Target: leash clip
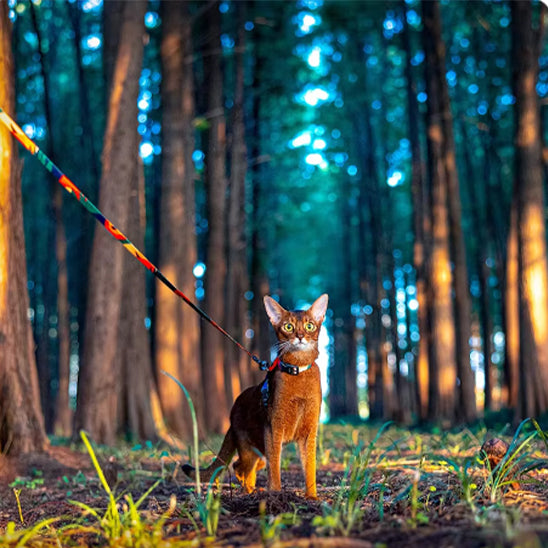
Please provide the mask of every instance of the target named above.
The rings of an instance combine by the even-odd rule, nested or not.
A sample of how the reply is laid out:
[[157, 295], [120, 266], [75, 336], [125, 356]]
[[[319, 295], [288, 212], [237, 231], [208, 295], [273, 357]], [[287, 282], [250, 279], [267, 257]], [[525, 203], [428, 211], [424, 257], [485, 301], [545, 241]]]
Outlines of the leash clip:
[[270, 368], [270, 367], [269, 363], [265, 360], [260, 360], [257, 356], [253, 356], [252, 358], [259, 366], [260, 370], [264, 371], [268, 371]]

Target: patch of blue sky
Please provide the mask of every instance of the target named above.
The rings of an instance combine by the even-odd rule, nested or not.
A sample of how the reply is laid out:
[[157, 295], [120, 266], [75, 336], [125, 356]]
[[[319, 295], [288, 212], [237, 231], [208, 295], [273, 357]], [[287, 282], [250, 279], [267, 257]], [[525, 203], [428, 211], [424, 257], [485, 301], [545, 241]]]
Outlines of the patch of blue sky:
[[289, 144], [290, 148], [297, 148], [310, 145], [312, 141], [312, 135], [310, 130], [305, 130], [300, 133], [291, 140]]
[[85, 0], [81, 5], [81, 7], [82, 11], [86, 13], [101, 8], [103, 4], [103, 0]]
[[302, 93], [297, 95], [296, 97], [299, 102], [303, 102], [308, 105], [312, 107], [316, 107], [321, 105], [333, 99], [333, 94], [329, 90], [324, 87], [320, 86], [314, 86], [308, 85]]
[[327, 169], [328, 163], [326, 159], [322, 153], [316, 152], [306, 154], [305, 159], [305, 163], [311, 166], [315, 166], [323, 169]]
[[319, 15], [313, 14], [307, 11], [303, 11], [298, 13], [294, 20], [298, 27], [296, 34], [298, 36], [303, 36], [308, 34], [312, 32], [314, 28], [320, 25], [322, 21], [321, 17]]
[[92, 34], [85, 37], [82, 41], [82, 48], [93, 51], [97, 50], [101, 47], [102, 43], [102, 37], [98, 34]]
[[405, 177], [404, 173], [398, 170], [393, 170], [395, 171], [389, 171], [387, 181], [387, 185], [391, 187], [393, 187], [397, 186], [401, 184], [405, 181]]
[[144, 20], [146, 28], [151, 29], [156, 28], [161, 23], [160, 18], [158, 13], [150, 11], [152, 12], [146, 12]]

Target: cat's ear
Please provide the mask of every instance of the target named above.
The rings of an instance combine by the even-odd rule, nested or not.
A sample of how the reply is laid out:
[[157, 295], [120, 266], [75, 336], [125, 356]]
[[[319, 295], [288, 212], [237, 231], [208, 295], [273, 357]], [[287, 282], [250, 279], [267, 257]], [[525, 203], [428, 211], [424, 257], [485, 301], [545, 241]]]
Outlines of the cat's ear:
[[312, 305], [308, 311], [312, 316], [315, 322], [322, 323], [326, 313], [328, 304], [328, 295], [323, 293]]
[[282, 319], [285, 309], [277, 302], [272, 298], [268, 296], [264, 296], [264, 304], [266, 311], [271, 323], [275, 326], [279, 325]]

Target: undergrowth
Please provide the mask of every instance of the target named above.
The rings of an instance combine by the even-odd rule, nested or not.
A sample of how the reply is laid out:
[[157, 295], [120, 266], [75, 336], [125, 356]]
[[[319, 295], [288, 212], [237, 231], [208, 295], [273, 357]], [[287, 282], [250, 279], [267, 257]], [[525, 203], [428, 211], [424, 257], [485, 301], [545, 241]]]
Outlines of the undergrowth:
[[[333, 487], [317, 485], [321, 502], [311, 506], [305, 499], [292, 499], [278, 512], [260, 493], [246, 497], [233, 483], [220, 483], [226, 470], [220, 468], [208, 484], [203, 485], [197, 480], [192, 486], [183, 481], [175, 463], [186, 458], [165, 448], [145, 444], [141, 447], [119, 447], [114, 451], [95, 448], [84, 431], [81, 437], [97, 478], [79, 471], [76, 475], [58, 480], [73, 511], [36, 521], [29, 520], [25, 497], [46, 489], [42, 472], [36, 469], [29, 477], [18, 477], [11, 485], [14, 518], [0, 528], [0, 547], [107, 546], [112, 548], [216, 545], [221, 539], [218, 534], [233, 525], [230, 502], [235, 495], [244, 501], [259, 497], [254, 517], [255, 541], [269, 547], [292, 535], [347, 536], [365, 535], [372, 526], [418, 530], [450, 518], [453, 512], [463, 512], [470, 526], [491, 527], [495, 523], [499, 540], [518, 538], [523, 522], [523, 510], [519, 503], [519, 494], [541, 492], [548, 496], [541, 474], [546, 465], [548, 446], [546, 435], [534, 419], [521, 422], [508, 442], [508, 451], [492, 470], [486, 457], [479, 449], [489, 435], [485, 428], [465, 429], [459, 432], [437, 432], [426, 434], [386, 423], [376, 429], [363, 425], [321, 425], [319, 434], [318, 463], [323, 479], [333, 478]], [[101, 464], [113, 453], [123, 464], [120, 481], [109, 482]], [[286, 456], [284, 474], [294, 473], [299, 463], [297, 453], [289, 451]], [[208, 452], [198, 451], [197, 427], [190, 455], [197, 467]], [[155, 471], [143, 470], [139, 461], [144, 457], [160, 464]], [[82, 492], [89, 493], [85, 501], [77, 499]]]

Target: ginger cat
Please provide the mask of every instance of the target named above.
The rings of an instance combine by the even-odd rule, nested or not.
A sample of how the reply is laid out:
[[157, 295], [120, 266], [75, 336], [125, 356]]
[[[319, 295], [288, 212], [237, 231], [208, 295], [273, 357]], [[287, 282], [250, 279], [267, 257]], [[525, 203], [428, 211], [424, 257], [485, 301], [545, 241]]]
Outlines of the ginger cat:
[[[316, 498], [316, 450], [317, 432], [322, 398], [319, 369], [315, 362], [318, 355], [318, 335], [327, 310], [328, 297], [325, 293], [317, 299], [307, 311], [287, 311], [268, 295], [264, 297], [265, 308], [278, 339], [277, 346], [278, 356], [272, 365], [264, 382], [247, 389], [238, 396], [231, 410], [230, 419], [231, 425], [226, 434], [217, 458], [206, 468], [200, 470], [200, 479], [207, 482], [218, 469], [229, 465], [237, 450], [239, 457], [234, 466], [236, 476], [248, 494], [254, 490], [256, 481], [256, 472], [265, 466], [263, 454], [266, 458], [268, 469], [268, 490], [281, 490], [280, 464], [283, 444], [293, 441], [297, 442], [304, 472], [307, 498]], [[194, 468], [186, 464], [182, 471], [194, 478]]]

